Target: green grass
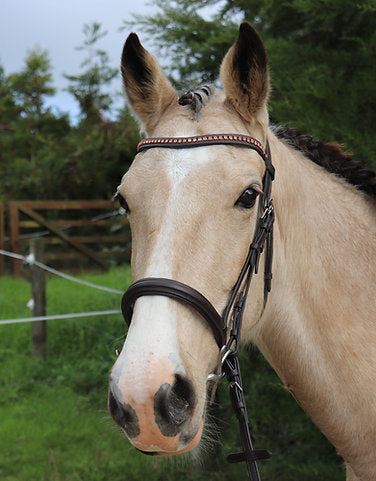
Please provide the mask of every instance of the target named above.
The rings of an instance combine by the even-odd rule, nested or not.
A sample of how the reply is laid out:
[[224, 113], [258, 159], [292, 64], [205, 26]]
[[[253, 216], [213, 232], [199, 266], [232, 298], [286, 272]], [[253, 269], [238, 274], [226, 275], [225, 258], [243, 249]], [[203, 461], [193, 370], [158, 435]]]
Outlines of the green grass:
[[[47, 338], [47, 357], [45, 361], [34, 360], [31, 349], [31, 323], [0, 325], [0, 481], [7, 481], [202, 481], [229, 481], [247, 478], [244, 464], [230, 465], [225, 462], [226, 455], [239, 449], [237, 422], [232, 412], [226, 384], [222, 384], [218, 392], [217, 403], [210, 411], [221, 432], [221, 443], [214, 454], [205, 458], [201, 465], [193, 463], [189, 455], [170, 458], [151, 458], [138, 453], [128, 442], [112, 421], [107, 409], [107, 393], [108, 373], [115, 359], [115, 349], [122, 346], [126, 329], [121, 314], [109, 316], [48, 321]], [[256, 447], [270, 449], [274, 454], [272, 459], [260, 464], [262, 481], [343, 481], [344, 477], [342, 462], [336, 455], [334, 450], [307, 418], [257, 351], [242, 352], [241, 359], [252, 431], [256, 437]], [[55, 277], [48, 277], [47, 282], [47, 314], [59, 314], [119, 308], [121, 296], [102, 292]], [[27, 280], [4, 277], [0, 279], [0, 319], [31, 316], [26, 304], [30, 297], [30, 286]], [[89, 281], [122, 290], [131, 282], [129, 268], [115, 268], [104, 274], [79, 276]]]
[[[163, 460], [154, 460], [136, 452], [129, 444], [110, 418], [106, 405], [108, 373], [115, 359], [114, 350], [122, 345], [126, 326], [120, 314], [111, 316], [48, 321], [46, 362], [33, 359], [31, 351], [31, 323], [0, 326], [0, 480], [5, 481], [129, 481], [146, 479], [155, 480], [169, 480], [171, 472], [185, 472], [187, 466], [176, 466]], [[53, 277], [47, 279], [47, 314], [52, 314], [112, 309], [118, 309], [120, 305], [120, 296], [99, 291]], [[31, 316], [26, 304], [30, 297], [30, 286], [27, 280], [4, 277], [0, 279], [0, 319]], [[105, 274], [80, 276], [92, 282], [123, 290], [130, 282], [129, 269], [117, 268]]]

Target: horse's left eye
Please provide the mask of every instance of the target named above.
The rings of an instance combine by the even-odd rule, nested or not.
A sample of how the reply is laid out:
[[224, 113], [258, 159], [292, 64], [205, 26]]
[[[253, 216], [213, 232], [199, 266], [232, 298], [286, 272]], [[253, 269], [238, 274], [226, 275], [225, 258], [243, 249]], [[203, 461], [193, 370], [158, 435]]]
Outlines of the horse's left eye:
[[253, 187], [248, 187], [241, 195], [238, 199], [235, 205], [244, 208], [251, 208], [255, 205], [259, 192], [252, 188]]

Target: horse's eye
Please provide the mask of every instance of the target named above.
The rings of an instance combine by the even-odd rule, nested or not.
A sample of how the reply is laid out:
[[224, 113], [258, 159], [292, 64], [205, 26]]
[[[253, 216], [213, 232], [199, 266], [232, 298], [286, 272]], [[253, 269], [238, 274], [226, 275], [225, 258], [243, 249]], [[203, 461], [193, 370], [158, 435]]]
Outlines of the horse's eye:
[[260, 193], [251, 187], [248, 187], [241, 195], [238, 199], [235, 205], [244, 208], [249, 208], [247, 209], [254, 207], [257, 198], [259, 194]]
[[129, 214], [129, 208], [127, 203], [124, 197], [119, 193], [117, 193], [114, 198], [118, 201], [121, 207], [122, 208], [123, 208], [126, 214]]

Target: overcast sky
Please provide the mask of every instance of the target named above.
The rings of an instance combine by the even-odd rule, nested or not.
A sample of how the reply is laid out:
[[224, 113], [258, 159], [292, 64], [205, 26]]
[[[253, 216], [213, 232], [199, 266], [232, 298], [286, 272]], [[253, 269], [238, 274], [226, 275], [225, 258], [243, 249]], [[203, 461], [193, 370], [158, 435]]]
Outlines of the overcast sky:
[[[84, 52], [76, 51], [75, 47], [82, 44], [83, 38], [82, 28], [85, 23], [98, 22], [102, 24], [102, 29], [108, 31], [108, 35], [99, 41], [98, 46], [107, 52], [113, 67], [119, 68], [121, 50], [128, 31], [118, 32], [124, 20], [131, 20], [131, 13], [147, 14], [157, 9], [152, 6], [153, 0], [0, 0], [0, 63], [5, 70], [6, 75], [21, 70], [23, 66], [27, 51], [37, 46], [48, 50], [53, 68], [53, 85], [57, 90], [57, 95], [48, 102], [64, 112], [69, 112], [73, 118], [78, 114], [78, 108], [73, 97], [62, 89], [67, 86], [68, 81], [63, 78], [63, 73], [75, 75], [80, 72], [80, 64], [85, 56]], [[120, 77], [112, 84], [113, 91], [121, 91]], [[139, 34], [142, 41], [142, 30]], [[122, 101], [118, 98], [117, 105]]]

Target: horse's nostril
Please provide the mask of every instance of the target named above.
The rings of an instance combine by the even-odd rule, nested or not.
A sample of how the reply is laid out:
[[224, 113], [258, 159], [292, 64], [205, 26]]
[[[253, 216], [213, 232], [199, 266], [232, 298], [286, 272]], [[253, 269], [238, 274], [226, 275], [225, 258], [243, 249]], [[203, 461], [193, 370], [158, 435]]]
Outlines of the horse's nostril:
[[169, 391], [168, 396], [169, 412], [172, 422], [179, 424], [183, 423], [192, 413], [195, 401], [195, 397], [191, 383], [186, 379], [181, 376], [177, 375], [173, 386]]
[[195, 395], [190, 381], [182, 376], [176, 374], [174, 383], [172, 386], [166, 383], [161, 386], [154, 398], [154, 404], [155, 420], [161, 431], [166, 436], [174, 436], [178, 434], [180, 430], [180, 425], [190, 417], [193, 411], [195, 403]]
[[121, 405], [116, 399], [111, 390], [110, 389], [108, 404], [110, 412], [112, 416], [115, 421], [120, 427], [126, 431], [127, 435], [131, 438], [138, 436], [140, 433], [139, 422], [136, 413], [132, 407], [128, 404]]

